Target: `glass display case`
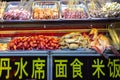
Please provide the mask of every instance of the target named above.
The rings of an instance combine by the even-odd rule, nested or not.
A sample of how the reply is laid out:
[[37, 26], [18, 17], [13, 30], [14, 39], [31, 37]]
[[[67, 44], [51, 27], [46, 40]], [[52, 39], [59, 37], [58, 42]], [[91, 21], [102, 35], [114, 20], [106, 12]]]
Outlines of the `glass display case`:
[[[1, 68], [0, 75], [0, 79], [10, 79], [14, 80], [19, 79], [29, 80], [33, 79], [37, 80], [41, 79], [42, 80], [57, 80], [66, 79], [73, 80], [82, 79], [86, 80], [95, 79], [105, 79], [103, 78], [111, 79], [111, 78], [115, 79], [119, 79], [118, 73], [115, 73], [117, 77], [113, 77], [115, 76], [114, 74], [110, 75], [109, 76], [110, 69], [114, 67], [112, 64], [116, 61], [117, 66], [115, 72], [119, 71], [120, 63], [120, 25], [120, 17], [108, 18], [91, 18], [88, 12], [85, 13], [89, 16], [88, 17], [83, 19], [81, 18], [76, 19], [72, 17], [68, 17], [74, 19], [64, 19], [62, 14], [63, 12], [60, 13], [58, 14], [60, 17], [56, 19], [51, 19], [51, 17], [47, 16], [47, 19], [42, 19], [36, 20], [31, 18], [28, 20], [10, 20], [7, 18], [5, 18], [9, 20], [5, 20], [4, 17], [0, 22], [0, 70]], [[96, 67], [97, 62], [99, 66], [102, 65], [104, 66], [100, 68], [104, 68], [101, 73], [101, 75], [96, 75], [98, 74], [94, 72]], [[80, 68], [79, 69], [74, 67], [76, 66]], [[75, 70], [80, 71], [78, 72], [74, 72]], [[41, 6], [45, 9], [47, 7]]]

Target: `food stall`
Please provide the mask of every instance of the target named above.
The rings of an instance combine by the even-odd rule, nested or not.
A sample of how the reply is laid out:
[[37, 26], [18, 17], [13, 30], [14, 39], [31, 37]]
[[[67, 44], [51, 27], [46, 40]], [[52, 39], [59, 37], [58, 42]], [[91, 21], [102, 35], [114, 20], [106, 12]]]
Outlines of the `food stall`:
[[0, 80], [63, 80], [81, 80], [79, 79], [86, 80], [95, 80], [99, 79], [101, 80], [106, 79], [111, 80], [109, 79], [118, 80], [120, 77], [120, 20], [120, 2], [114, 2], [111, 0], [67, 0], [31, 0], [27, 1], [23, 0], [19, 1], [0, 2], [1, 6], [0, 7]]

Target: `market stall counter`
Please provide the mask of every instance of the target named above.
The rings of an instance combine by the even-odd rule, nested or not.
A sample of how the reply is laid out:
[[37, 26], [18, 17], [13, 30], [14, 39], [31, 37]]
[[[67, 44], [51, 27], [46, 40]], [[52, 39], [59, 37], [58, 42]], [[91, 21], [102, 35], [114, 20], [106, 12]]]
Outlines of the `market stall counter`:
[[[108, 5], [106, 2], [99, 10], [107, 9], [113, 14], [111, 10], [118, 12], [111, 16], [104, 16], [98, 15], [91, 16], [90, 12], [91, 8], [88, 8], [84, 2], [75, 2], [71, 0], [73, 2], [57, 1], [35, 1], [31, 0], [27, 2], [2, 2], [2, 9], [4, 8], [0, 22], [0, 79], [16, 80], [63, 80], [61, 79], [68, 80], [81, 80], [79, 79], [85, 80], [110, 79], [114, 79], [118, 80], [120, 78], [119, 74], [120, 70], [120, 29], [119, 24], [120, 26], [120, 11], [119, 6], [116, 10], [115, 5], [120, 6], [119, 2], [112, 2]], [[95, 6], [99, 2], [94, 2]], [[112, 9], [108, 6], [113, 5]], [[89, 7], [91, 3], [88, 1]], [[26, 14], [23, 14], [25, 10]]]

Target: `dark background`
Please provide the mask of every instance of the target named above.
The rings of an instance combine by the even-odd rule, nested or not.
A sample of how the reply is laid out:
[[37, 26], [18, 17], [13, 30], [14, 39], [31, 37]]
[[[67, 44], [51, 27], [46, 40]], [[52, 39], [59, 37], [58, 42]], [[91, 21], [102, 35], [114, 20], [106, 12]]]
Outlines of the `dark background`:
[[[103, 57], [89, 56], [53, 56], [53, 61], [52, 59], [53, 66], [52, 67], [53, 71], [52, 69], [53, 75], [52, 74], [53, 80], [119, 80], [120, 78], [119, 77], [115, 78], [109, 76], [110, 73], [108, 72], [110, 71], [109, 68], [110, 67], [107, 67], [109, 61], [107, 60]], [[63, 77], [60, 77], [56, 78], [56, 63], [54, 61], [57, 60], [68, 60], [68, 62], [63, 64], [67, 64], [67, 78]], [[70, 65], [75, 59], [76, 58], [81, 62], [83, 63], [83, 67], [82, 65], [81, 68], [83, 78], [81, 78], [78, 76], [75, 78], [72, 77], [73, 73], [72, 71], [72, 67]], [[101, 60], [99, 61], [103, 60], [102, 66], [103, 65], [105, 65], [104, 69], [103, 67], [102, 70], [105, 74], [105, 76], [103, 76], [100, 72], [100, 78], [97, 77], [97, 73], [95, 76], [92, 76], [92, 75], [94, 72], [96, 68], [92, 68], [92, 65], [95, 63], [92, 61], [97, 59]], [[114, 59], [118, 59], [119, 58], [111, 57], [110, 58], [112, 62]], [[117, 64], [119, 64], [118, 62]], [[113, 66], [112, 67], [113, 69]]]
[[[39, 80], [37, 79], [31, 79], [32, 71], [32, 63], [33, 65], [32, 61], [34, 60], [37, 60], [39, 57], [41, 60], [45, 60], [46, 62], [45, 63], [45, 67], [43, 67], [43, 70], [45, 70], [45, 78], [40, 80], [47, 80], [47, 65], [48, 67], [47, 63], [47, 56], [39, 56], [41, 57], [33, 56], [27, 56], [21, 57], [23, 56], [19, 57], [21, 56], [17, 57], [19, 56], [11, 57], [7, 57], [1, 56], [0, 59], [3, 58], [9, 58], [10, 60], [10, 67], [12, 67], [12, 70], [10, 70], [10, 74], [9, 79], [6, 80], [18, 80], [20, 80], [17, 78], [19, 78], [20, 73], [17, 73], [19, 74], [15, 77], [14, 75], [18, 67], [19, 66], [15, 65], [15, 62], [20, 62], [20, 58], [23, 58], [23, 64], [24, 64], [26, 60], [28, 62], [25, 68], [26, 72], [28, 73], [28, 77], [25, 76], [23, 72], [22, 77], [23, 75], [22, 79], [20, 79], [21, 80]], [[7, 79], [5, 77], [7, 73], [6, 72], [8, 71], [4, 70], [3, 69], [2, 74], [0, 77], [0, 80], [5, 80]]]

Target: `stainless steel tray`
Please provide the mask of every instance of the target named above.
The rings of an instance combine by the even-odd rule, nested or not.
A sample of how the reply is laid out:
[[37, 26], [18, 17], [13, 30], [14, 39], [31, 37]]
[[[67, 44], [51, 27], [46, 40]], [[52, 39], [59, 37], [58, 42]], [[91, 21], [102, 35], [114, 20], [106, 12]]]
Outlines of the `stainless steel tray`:
[[[33, 1], [32, 12], [32, 20], [45, 20], [45, 21], [48, 20], [59, 20], [60, 16], [60, 14], [59, 9], [60, 11], [59, 7], [60, 9], [60, 4], [59, 3], [61, 2], [57, 1], [35, 1], [34, 3]], [[35, 8], [39, 9], [43, 9], [43, 10], [47, 9], [54, 10], [52, 9], [57, 8], [58, 11], [56, 11], [58, 14], [58, 16], [54, 18], [53, 19], [48, 17], [47, 19], [43, 19], [45, 18], [41, 19], [40, 18], [36, 19], [34, 18], [34, 14], [33, 11]], [[53, 13], [54, 13], [54, 12], [53, 11]], [[43, 16], [44, 16], [44, 15], [43, 14]]]
[[[76, 5], [73, 5], [73, 7], [77, 10], [79, 10], [79, 8], [84, 10], [83, 11], [83, 12], [86, 16], [86, 18], [63, 18], [62, 14], [63, 16], [63, 12], [64, 10], [69, 8], [67, 4], [67, 2], [63, 1], [61, 1], [61, 10], [60, 8], [61, 12], [60, 10], [61, 14], [61, 19], [68, 20], [84, 20], [89, 19], [89, 16], [88, 11], [86, 7], [83, 3], [80, 3]], [[68, 16], [68, 15], [67, 14], [67, 16]]]
[[[11, 9], [18, 9], [19, 3], [21, 2], [17, 1], [10, 1], [12, 2], [8, 2], [7, 5], [7, 6], [4, 13], [9, 11]], [[2, 19], [5, 21], [23, 21], [21, 20], [16, 20], [18, 19], [14, 20], [10, 20]], [[30, 15], [28, 21], [31, 20], [31, 11], [31, 7], [30, 10], [27, 11], [30, 12]], [[27, 2], [23, 4], [24, 5], [20, 7], [22, 7], [25, 6]], [[26, 20], [25, 19], [25, 21], [26, 21]]]
[[[107, 11], [103, 11], [102, 7], [103, 8], [103, 6], [105, 6], [106, 4], [107, 3], [108, 6], [108, 3], [112, 3], [112, 1], [111, 1], [107, 3], [107, 1], [105, 1], [105, 3], [103, 4], [103, 2], [99, 0], [99, 1], [94, 2], [95, 3], [95, 8], [92, 9], [90, 8], [90, 2], [87, 2], [86, 6], [87, 6], [87, 9], [88, 9], [89, 13], [91, 19], [120, 19], [120, 10], [119, 13], [117, 13], [117, 15], [114, 10], [113, 11], [108, 11], [108, 10]], [[101, 2], [102, 2], [102, 3]], [[119, 3], [118, 3], [119, 4]], [[108, 8], [109, 9], [109, 8]], [[102, 15], [101, 15], [102, 14]], [[114, 15], [113, 15], [114, 14]], [[116, 15], [115, 15], [116, 14]]]

